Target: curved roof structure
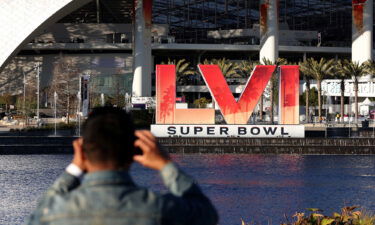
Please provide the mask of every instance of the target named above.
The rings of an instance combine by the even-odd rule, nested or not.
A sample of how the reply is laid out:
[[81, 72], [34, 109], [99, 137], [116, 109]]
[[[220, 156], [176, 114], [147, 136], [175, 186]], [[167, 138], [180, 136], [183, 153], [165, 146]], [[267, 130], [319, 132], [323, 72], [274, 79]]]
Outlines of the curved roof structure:
[[28, 42], [31, 37], [57, 21], [66, 15], [77, 9], [90, 1], [91, 0], [60, 0], [58, 1], [54, 0], [1, 0], [0, 5], [0, 70], [3, 68], [7, 60], [18, 52], [22, 46]]

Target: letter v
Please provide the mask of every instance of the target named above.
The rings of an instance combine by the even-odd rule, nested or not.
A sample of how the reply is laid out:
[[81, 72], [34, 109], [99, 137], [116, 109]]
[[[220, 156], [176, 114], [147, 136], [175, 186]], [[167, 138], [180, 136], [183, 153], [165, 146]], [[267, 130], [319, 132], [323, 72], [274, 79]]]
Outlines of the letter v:
[[208, 87], [211, 94], [220, 108], [221, 111], [228, 125], [229, 124], [246, 124], [267, 85], [267, 84], [276, 68], [274, 65], [262, 65], [256, 66], [248, 80], [242, 93], [237, 103], [220, 69], [217, 65], [197, 65]]

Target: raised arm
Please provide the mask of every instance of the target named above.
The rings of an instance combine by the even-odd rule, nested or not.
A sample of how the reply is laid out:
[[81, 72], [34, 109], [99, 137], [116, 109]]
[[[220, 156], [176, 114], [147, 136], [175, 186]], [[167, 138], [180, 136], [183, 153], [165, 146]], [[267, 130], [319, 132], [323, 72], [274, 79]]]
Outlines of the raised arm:
[[142, 151], [144, 155], [138, 155], [134, 156], [134, 160], [146, 167], [160, 171], [164, 183], [169, 190], [171, 194], [164, 195], [162, 201], [162, 224], [176, 224], [213, 225], [218, 223], [218, 217], [215, 209], [208, 198], [204, 196], [200, 189], [192, 178], [179, 169], [170, 159], [159, 150], [155, 137], [148, 131], [137, 131], [135, 135], [139, 138], [135, 143], [135, 147], [139, 147]]
[[83, 161], [82, 139], [80, 138], [73, 141], [73, 145], [74, 153], [73, 159], [70, 165], [66, 168], [65, 172], [61, 175], [47, 191], [46, 194], [47, 196], [52, 195], [62, 195], [66, 194], [80, 185], [80, 182], [79, 177], [84, 173], [85, 169], [85, 167]]

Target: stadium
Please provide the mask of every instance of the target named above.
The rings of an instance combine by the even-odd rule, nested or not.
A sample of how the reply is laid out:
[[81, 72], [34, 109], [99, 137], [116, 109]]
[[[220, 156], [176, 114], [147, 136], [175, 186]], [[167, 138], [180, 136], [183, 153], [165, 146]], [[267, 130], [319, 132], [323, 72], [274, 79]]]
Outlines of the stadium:
[[[258, 61], [266, 58], [274, 62], [280, 57], [296, 64], [308, 58], [350, 59], [361, 63], [372, 59], [373, 39], [373, 0], [278, 0], [139, 0], [134, 2], [127, 0], [65, 0], [58, 3], [48, 0], [7, 0], [0, 3], [1, 45], [0, 63], [1, 69], [1, 85], [0, 90], [2, 94], [19, 95], [36, 87], [35, 82], [40, 82], [41, 96], [39, 102], [47, 107], [52, 104], [50, 88], [54, 83], [71, 87], [64, 91], [68, 99], [74, 97], [78, 90], [78, 76], [90, 75], [90, 91], [93, 96], [110, 96], [119, 103], [128, 101], [125, 96], [142, 97], [155, 96], [155, 64], [176, 63], [183, 59], [192, 75], [178, 85], [177, 91], [184, 101], [191, 103], [198, 98], [205, 97], [209, 99], [210, 95], [196, 69], [196, 65], [205, 61], [225, 59], [226, 61], [239, 64], [243, 61]], [[326, 97], [325, 101], [330, 103], [328, 114], [339, 112], [339, 80], [331, 80], [322, 84]], [[360, 80], [359, 95], [361, 101], [369, 100], [368, 106], [373, 103], [367, 98], [375, 97], [375, 89], [371, 78]], [[228, 82], [235, 96], [239, 96], [242, 90], [244, 77], [234, 76]], [[345, 93], [346, 113], [351, 114], [350, 102], [353, 92], [351, 81], [347, 80], [348, 89]], [[141, 103], [145, 99], [135, 97], [134, 104]], [[306, 84], [301, 78], [301, 95]], [[55, 89], [62, 97], [61, 87]], [[369, 114], [368, 107], [361, 114]], [[35, 79], [39, 70], [39, 78]]]

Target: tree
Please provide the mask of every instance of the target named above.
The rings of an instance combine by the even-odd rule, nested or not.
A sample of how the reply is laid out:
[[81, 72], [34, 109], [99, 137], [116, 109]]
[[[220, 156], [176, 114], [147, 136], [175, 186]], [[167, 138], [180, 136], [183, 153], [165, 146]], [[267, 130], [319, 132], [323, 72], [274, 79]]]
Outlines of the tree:
[[[223, 59], [213, 59], [209, 61], [210, 60], [205, 59], [203, 63], [203, 64], [207, 65], [209, 64], [218, 65], [224, 77], [227, 78], [241, 77], [241, 75], [239, 75], [237, 70], [239, 69], [239, 68], [237, 64], [230, 61], [225, 58], [221, 58]], [[213, 101], [213, 108], [215, 108], [215, 101]]]
[[54, 67], [54, 74], [49, 90], [49, 95], [52, 97], [55, 91], [58, 95], [57, 104], [64, 108], [67, 119], [67, 123], [69, 123], [69, 117], [72, 106], [72, 101], [76, 100], [76, 96], [78, 92], [79, 77], [78, 74], [79, 72], [77, 68], [76, 63], [72, 58], [65, 57], [60, 55]]
[[237, 71], [239, 68], [237, 64], [226, 59], [227, 58], [223, 58], [221, 59], [213, 59], [209, 61], [210, 60], [205, 59], [203, 63], [204, 64], [211, 64], [218, 65], [224, 77], [227, 78], [241, 77], [241, 75], [239, 75]]
[[[25, 101], [24, 102], [23, 96], [20, 95], [17, 97], [16, 104], [17, 109], [22, 109], [23, 112], [26, 117], [25, 119], [26, 119], [25, 123], [27, 123], [27, 117], [36, 115], [35, 114], [35, 110], [34, 110], [37, 106], [35, 95], [26, 95]], [[23, 107], [25, 106], [25, 108]], [[25, 102], [25, 105], [24, 104]]]
[[241, 62], [238, 66], [240, 73], [241, 77], [246, 78], [250, 76], [256, 65], [259, 65], [259, 62], [255, 61], [241, 61]]
[[115, 74], [114, 76], [113, 74], [111, 78], [112, 82], [112, 90], [114, 91], [114, 95], [113, 95], [115, 102], [114, 100], [113, 105], [115, 105], [118, 107], [124, 107], [125, 102], [125, 94], [124, 87], [123, 82], [124, 84], [123, 78], [121, 74]]
[[340, 99], [340, 113], [341, 115], [340, 120], [343, 121], [344, 111], [344, 103], [345, 85], [345, 79], [349, 79], [351, 78], [351, 74], [345, 73], [344, 67], [347, 62], [341, 60], [337, 61], [336, 68], [336, 70], [337, 72], [335, 77], [341, 80], [340, 85], [341, 98]]
[[10, 108], [10, 105], [15, 105], [17, 98], [17, 96], [9, 94], [10, 93], [4, 93], [4, 94], [0, 96], [0, 104], [7, 106], [6, 107], [6, 112], [9, 112]]
[[[269, 83], [270, 95], [270, 117], [272, 125], [274, 122], [274, 91], [275, 93], [274, 87], [277, 86], [278, 78], [276, 75], [277, 71], [277, 68], [272, 75]], [[276, 65], [277, 67], [281, 65], [286, 65], [288, 64], [287, 60], [283, 58], [279, 58], [274, 62], [266, 58], [263, 58], [262, 61], [263, 61], [263, 65]]]
[[302, 62], [299, 62], [299, 67], [301, 72], [302, 78], [306, 83], [305, 100], [306, 114], [305, 112], [306, 117], [306, 121], [309, 122], [310, 120], [310, 113], [309, 109], [311, 104], [310, 103], [310, 82], [312, 78], [307, 68], [309, 65], [306, 60]]
[[365, 67], [365, 69], [367, 73], [372, 75], [375, 74], [375, 61], [371, 60], [369, 60], [364, 63]]
[[333, 75], [334, 73], [335, 66], [334, 62], [335, 62], [333, 59], [329, 60], [322, 58], [318, 61], [313, 58], [308, 58], [305, 62], [300, 64], [301, 68], [301, 72], [303, 70], [306, 75], [310, 76], [317, 81], [318, 95], [318, 112], [319, 120], [321, 120], [322, 112], [321, 91], [321, 82], [325, 79]]
[[[318, 92], [316, 88], [314, 87], [313, 87], [309, 89], [309, 97], [307, 100], [304, 96], [306, 96], [307, 88], [300, 97], [300, 103], [302, 104], [306, 104], [306, 101], [308, 100], [308, 105], [314, 108], [315, 110], [318, 103]], [[306, 120], [310, 120], [308, 117]], [[310, 114], [309, 115], [310, 117]]]
[[[181, 59], [176, 62], [176, 60], [171, 61], [173, 60], [168, 59], [168, 63], [167, 64], [171, 65], [175, 65], [176, 69], [176, 79], [178, 84], [186, 84], [189, 77], [189, 76], [194, 75], [196, 75], [196, 71], [190, 69], [190, 63], [185, 60], [186, 59]], [[164, 64], [164, 62], [161, 63]]]
[[196, 99], [193, 104], [194, 104], [195, 107], [200, 108], [205, 108], [207, 104], [209, 104], [210, 101], [204, 97], [201, 98], [197, 99]]
[[359, 62], [348, 61], [350, 60], [345, 60], [341, 69], [341, 72], [347, 75], [344, 76], [350, 77], [354, 80], [354, 84], [355, 102], [355, 121], [357, 124], [358, 120], [358, 87], [359, 81], [358, 81], [360, 77], [368, 74], [368, 68], [365, 63], [361, 64], [357, 63]]

